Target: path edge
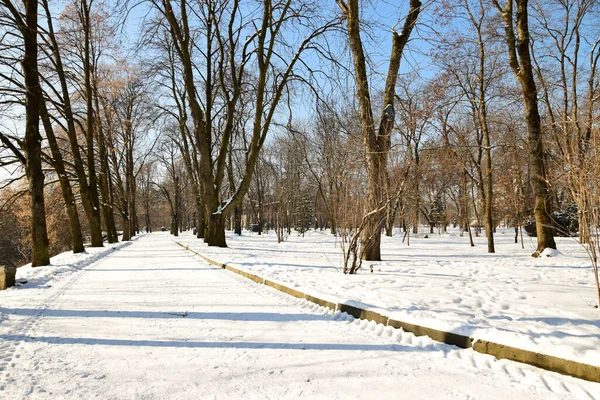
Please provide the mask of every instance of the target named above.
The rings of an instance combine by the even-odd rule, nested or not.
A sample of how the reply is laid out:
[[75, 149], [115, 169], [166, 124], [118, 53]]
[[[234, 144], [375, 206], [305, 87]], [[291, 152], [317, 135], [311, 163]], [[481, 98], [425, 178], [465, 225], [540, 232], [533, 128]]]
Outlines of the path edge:
[[403, 321], [386, 316], [377, 312], [346, 303], [335, 303], [297, 290], [264, 278], [233, 267], [227, 264], [216, 261], [174, 239], [171, 240], [188, 251], [198, 256], [210, 264], [230, 271], [255, 282], [269, 287], [297, 298], [304, 299], [308, 301], [335, 311], [345, 312], [357, 319], [363, 319], [406, 331], [419, 336], [427, 336], [436, 341], [466, 349], [471, 348], [477, 352], [490, 355], [500, 359], [506, 359], [534, 366], [546, 370], [593, 382], [600, 383], [600, 366], [596, 366], [545, 354], [510, 346], [481, 339], [477, 339], [451, 332], [444, 331]]

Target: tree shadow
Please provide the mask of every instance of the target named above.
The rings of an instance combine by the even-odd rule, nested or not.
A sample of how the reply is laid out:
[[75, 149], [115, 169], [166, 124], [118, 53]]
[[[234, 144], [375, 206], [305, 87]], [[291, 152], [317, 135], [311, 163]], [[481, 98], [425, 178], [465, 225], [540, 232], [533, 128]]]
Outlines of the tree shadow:
[[0, 340], [4, 341], [57, 344], [68, 345], [80, 344], [87, 345], [120, 346], [143, 347], [181, 348], [234, 349], [257, 349], [280, 350], [310, 350], [333, 351], [363, 351], [420, 352], [441, 351], [434, 346], [414, 347], [397, 344], [356, 344], [334, 343], [286, 343], [264, 342], [226, 342], [220, 341], [210, 342], [181, 340], [177, 341], [143, 340], [115, 339], [91, 338], [82, 337], [78, 338], [66, 338], [54, 336], [44, 336], [32, 337], [25, 335], [0, 335]]
[[[524, 321], [539, 322], [544, 323], [551, 326], [560, 326], [568, 324], [577, 325], [575, 326], [587, 325], [594, 326], [600, 328], [600, 320], [570, 319], [572, 318], [547, 317], [522, 317], [517, 319], [517, 321]], [[600, 333], [596, 336], [600, 338]]]
[[161, 271], [184, 271], [188, 272], [192, 271], [203, 272], [209, 270], [222, 270], [222, 268], [214, 267], [205, 267], [203, 266], [200, 268], [197, 266], [186, 268], [121, 268], [106, 268], [98, 267], [94, 269], [90, 269], [85, 272], [132, 272]]
[[[269, 321], [278, 322], [310, 321], [325, 320], [329, 320], [334, 321], [331, 316], [318, 314], [278, 313], [246, 312], [235, 313], [227, 312], [199, 312], [173, 311], [156, 312], [152, 311], [114, 311], [92, 310], [61, 310], [47, 309], [43, 311], [44, 317], [106, 318], [172, 319], [181, 318], [200, 320], [223, 320], [253, 322], [265, 322]], [[20, 308], [6, 308], [0, 307], [0, 314], [27, 316], [34, 316], [39, 315], [40, 309]]]

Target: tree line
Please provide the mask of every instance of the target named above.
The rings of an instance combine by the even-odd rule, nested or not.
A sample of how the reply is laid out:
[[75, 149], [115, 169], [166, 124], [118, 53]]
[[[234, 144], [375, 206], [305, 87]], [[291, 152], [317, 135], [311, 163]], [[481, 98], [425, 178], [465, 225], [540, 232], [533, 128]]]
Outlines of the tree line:
[[[597, 0], [561, 0], [531, 3], [525, 0], [449, 0], [427, 3], [411, 0], [400, 6], [354, 1], [265, 0], [260, 2], [167, 0], [104, 2], [97, 0], [72, 0], [60, 8], [43, 0], [0, 0], [0, 91], [2, 166], [24, 171], [28, 185], [15, 190], [16, 172], [5, 186], [3, 211], [26, 198], [31, 219], [32, 265], [47, 265], [50, 256], [44, 194], [61, 193], [73, 252], [83, 251], [85, 240], [93, 247], [118, 240], [118, 230], [126, 241], [142, 229], [150, 230], [153, 217], [174, 233], [189, 227], [210, 246], [226, 246], [225, 228], [241, 233], [242, 223], [276, 231], [281, 241], [293, 229], [326, 228], [345, 239], [349, 274], [359, 269], [363, 260], [381, 260], [380, 238], [400, 225], [408, 241], [424, 221], [432, 230], [458, 224], [469, 237], [484, 229], [489, 252], [494, 252], [494, 230], [499, 224], [515, 227], [515, 242], [522, 226], [538, 238], [535, 256], [556, 245], [554, 235], [577, 233], [596, 259], [597, 205], [598, 61], [600, 54]], [[133, 14], [143, 21], [135, 39], [123, 43]]]

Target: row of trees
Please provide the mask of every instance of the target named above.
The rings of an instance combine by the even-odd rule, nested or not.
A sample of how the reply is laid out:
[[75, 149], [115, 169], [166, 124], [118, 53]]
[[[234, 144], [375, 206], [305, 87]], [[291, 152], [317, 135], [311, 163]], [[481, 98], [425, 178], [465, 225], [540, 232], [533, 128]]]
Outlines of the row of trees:
[[[293, 227], [326, 226], [347, 239], [347, 272], [356, 272], [362, 260], [379, 260], [381, 231], [391, 234], [395, 224], [415, 233], [422, 218], [432, 227], [456, 223], [470, 234], [473, 220], [485, 228], [489, 252], [494, 252], [494, 229], [502, 220], [518, 228], [530, 214], [536, 218], [537, 256], [546, 248], [555, 248], [553, 211], [576, 204], [582, 243], [595, 244], [597, 187], [595, 142], [598, 131], [598, 88], [597, 65], [600, 54], [597, 1], [573, 0], [530, 4], [525, 0], [451, 0], [426, 6], [415, 0], [387, 14], [392, 17], [379, 21], [374, 5], [354, 0], [318, 3], [295, 0], [266, 1], [251, 3], [229, 0], [206, 2], [152, 0], [108, 6], [98, 0], [73, 0], [60, 10], [43, 1], [0, 0], [1, 60], [0, 73], [2, 165], [22, 165], [27, 178], [32, 220], [32, 264], [45, 265], [49, 259], [43, 185], [59, 185], [68, 218], [73, 251], [82, 251], [85, 231], [92, 246], [103, 246], [103, 232], [109, 242], [116, 241], [118, 228], [126, 241], [143, 227], [151, 228], [153, 209], [168, 208], [172, 233], [193, 224], [197, 236], [213, 246], [225, 246], [225, 227], [241, 232], [243, 213], [259, 226], [275, 228], [281, 238]], [[129, 47], [117, 40], [124, 32], [114, 15], [144, 14], [144, 23], [132, 58]], [[400, 73], [406, 62], [408, 48], [413, 72]]]
[[[142, 192], [148, 193], [153, 185], [158, 186], [173, 210], [180, 209], [179, 174], [184, 174], [194, 199], [189, 205], [195, 210], [197, 235], [212, 245], [225, 246], [225, 215], [238, 209], [249, 187], [259, 156], [281, 100], [290, 96], [289, 85], [300, 78], [297, 74], [299, 60], [326, 31], [339, 24], [340, 18], [335, 15], [329, 20], [308, 3], [291, 1], [265, 2], [251, 6], [233, 0], [196, 5], [188, 2], [152, 1], [142, 3], [146, 14], [146, 25], [138, 44], [148, 57], [135, 64], [126, 61], [108, 5], [94, 0], [73, 1], [57, 12], [45, 2], [3, 0], [0, 18], [2, 33], [2, 104], [5, 115], [0, 136], [4, 149], [2, 161], [4, 166], [22, 164], [29, 184], [32, 245], [31, 259], [34, 266], [49, 264], [49, 257], [44, 196], [44, 187], [48, 170], [60, 184], [69, 218], [73, 252], [83, 251], [83, 237], [78, 204], [84, 209], [91, 247], [103, 246], [103, 231], [109, 242], [117, 241], [117, 224], [123, 231], [123, 240], [127, 240], [139, 230], [136, 200], [143, 169], [148, 169], [147, 157], [151, 154], [163, 163], [164, 171], [176, 183], [174, 194], [159, 182], [142, 181]], [[243, 160], [233, 172], [233, 154], [243, 146]], [[183, 168], [165, 162], [176, 154]], [[122, 15], [140, 5], [123, 3]], [[162, 152], [153, 151], [159, 137], [163, 137]], [[20, 178], [13, 174], [10, 184]], [[25, 122], [19, 118], [24, 108]]]
[[[151, 84], [142, 78], [144, 72], [138, 66], [125, 62], [105, 5], [92, 1], [69, 3], [56, 17], [47, 1], [19, 4], [3, 0], [0, 16], [0, 27], [3, 39], [0, 52], [2, 85], [0, 89], [3, 115], [0, 139], [4, 146], [2, 165], [15, 167], [7, 185], [21, 180], [18, 166], [22, 165], [27, 179], [31, 220], [31, 261], [34, 266], [48, 265], [49, 258], [44, 185], [59, 184], [67, 216], [72, 250], [78, 252], [84, 251], [84, 237], [82, 225], [86, 228], [91, 246], [102, 247], [105, 235], [109, 243], [117, 241], [117, 219], [123, 232], [123, 239], [128, 240], [140, 227], [135, 217], [136, 181], [142, 161], [152, 147], [148, 133], [155, 122], [150, 94]], [[17, 191], [6, 199], [9, 205], [22, 193]], [[79, 207], [83, 208], [85, 223], [81, 222]]]

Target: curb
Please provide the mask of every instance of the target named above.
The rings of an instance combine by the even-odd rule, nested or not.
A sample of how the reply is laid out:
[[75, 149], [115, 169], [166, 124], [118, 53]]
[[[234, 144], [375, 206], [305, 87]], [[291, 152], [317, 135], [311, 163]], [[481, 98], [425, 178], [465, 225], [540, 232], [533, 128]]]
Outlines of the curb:
[[358, 319], [364, 319], [395, 328], [400, 328], [417, 336], [427, 336], [436, 341], [466, 349], [470, 348], [479, 353], [491, 355], [499, 359], [506, 359], [534, 366], [539, 368], [585, 380], [600, 383], [600, 366], [596, 366], [505, 345], [485, 340], [473, 338], [455, 333], [443, 331], [390, 318], [377, 312], [343, 303], [335, 303], [310, 295], [227, 265], [213, 260], [177, 241], [173, 240], [178, 245], [200, 257], [208, 263], [230, 271], [253, 281], [273, 288], [294, 297], [304, 299], [335, 311], [345, 312]]

